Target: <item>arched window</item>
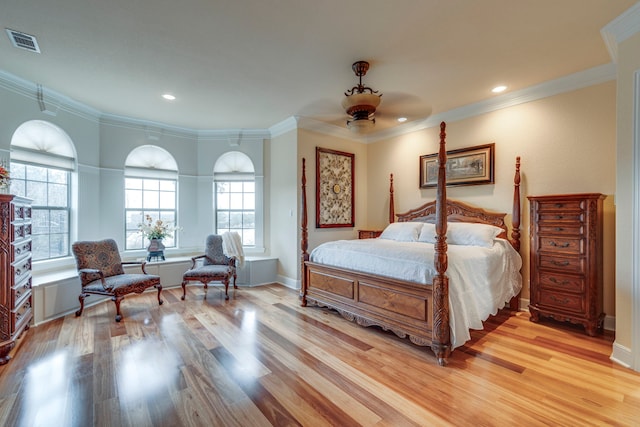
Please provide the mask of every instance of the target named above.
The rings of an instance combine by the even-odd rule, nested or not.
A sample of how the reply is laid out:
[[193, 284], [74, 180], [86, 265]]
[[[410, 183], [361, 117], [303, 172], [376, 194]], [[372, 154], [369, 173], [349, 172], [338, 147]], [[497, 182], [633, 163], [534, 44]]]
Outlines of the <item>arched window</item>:
[[244, 246], [256, 246], [256, 194], [254, 165], [248, 156], [240, 152], [227, 152], [216, 161], [214, 168], [215, 204], [215, 216], [216, 231], [219, 235], [227, 231], [237, 231], [240, 235]]
[[[152, 145], [144, 145], [135, 149], [128, 155], [125, 164], [125, 250], [144, 249], [150, 242], [139, 233], [139, 224], [143, 222], [148, 215], [154, 223], [159, 220], [171, 226], [177, 225], [177, 189], [178, 169], [176, 161], [171, 154], [162, 148]], [[175, 247], [177, 240], [175, 234], [162, 240], [165, 247]]]
[[71, 203], [71, 174], [75, 169], [75, 148], [69, 136], [57, 126], [49, 122], [40, 120], [31, 120], [20, 125], [13, 134], [11, 142], [11, 193], [33, 199], [32, 212], [32, 255], [34, 261], [64, 257], [70, 255]]

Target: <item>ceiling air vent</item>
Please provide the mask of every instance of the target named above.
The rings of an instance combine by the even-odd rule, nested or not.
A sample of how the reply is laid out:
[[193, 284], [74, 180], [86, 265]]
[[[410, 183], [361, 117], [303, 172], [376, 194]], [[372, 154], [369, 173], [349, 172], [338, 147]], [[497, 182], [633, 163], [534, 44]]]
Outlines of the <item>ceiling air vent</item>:
[[8, 35], [14, 47], [19, 48], [25, 49], [33, 52], [40, 53], [40, 50], [36, 39], [34, 36], [23, 33], [10, 29], [6, 29]]

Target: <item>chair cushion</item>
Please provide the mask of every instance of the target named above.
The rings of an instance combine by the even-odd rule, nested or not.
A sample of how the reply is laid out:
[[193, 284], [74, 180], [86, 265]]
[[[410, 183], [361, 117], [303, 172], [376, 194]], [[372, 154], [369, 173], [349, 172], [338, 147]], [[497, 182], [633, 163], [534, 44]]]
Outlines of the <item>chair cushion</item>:
[[183, 276], [184, 279], [206, 277], [211, 277], [211, 280], [222, 280], [229, 277], [232, 273], [231, 269], [226, 265], [206, 265], [186, 271]]
[[225, 255], [223, 249], [223, 239], [221, 235], [209, 235], [206, 239], [205, 253], [206, 257], [203, 261], [203, 265], [228, 265], [231, 259]]
[[106, 294], [120, 296], [132, 293], [140, 293], [150, 287], [160, 284], [160, 277], [156, 275], [140, 274], [120, 274], [122, 275], [111, 276], [105, 278], [107, 289], [104, 288], [100, 280], [97, 280], [90, 283], [83, 288], [83, 292]]
[[[101, 241], [81, 241], [73, 243], [72, 249], [75, 256], [78, 269], [97, 269], [102, 271], [105, 277], [124, 274], [122, 263], [116, 242], [112, 239], [106, 239]], [[80, 275], [82, 284], [85, 285], [99, 278], [98, 274], [83, 274]]]

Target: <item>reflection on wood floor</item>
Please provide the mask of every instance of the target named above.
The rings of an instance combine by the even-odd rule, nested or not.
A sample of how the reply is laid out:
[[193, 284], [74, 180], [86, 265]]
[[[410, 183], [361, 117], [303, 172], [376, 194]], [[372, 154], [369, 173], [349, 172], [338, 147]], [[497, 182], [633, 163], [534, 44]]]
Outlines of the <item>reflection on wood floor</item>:
[[454, 352], [447, 367], [438, 367], [431, 351], [376, 328], [362, 328], [325, 309], [299, 307], [297, 292], [275, 284], [232, 291], [228, 302], [220, 288], [210, 287], [205, 301], [202, 287], [188, 286], [187, 301], [180, 301], [181, 288], [164, 290], [165, 305], [158, 306], [154, 292], [128, 297], [122, 303], [123, 321], [116, 324], [114, 304], [108, 301], [86, 309], [82, 317], [71, 315], [30, 329], [10, 363], [0, 368], [0, 426], [282, 426], [291, 425], [316, 426], [449, 426], [533, 426], [640, 425], [640, 375], [610, 362], [612, 337], [606, 335], [590, 339], [582, 330], [555, 323], [532, 324], [525, 312], [511, 317], [501, 315], [486, 322], [486, 330], [472, 332], [473, 340]]

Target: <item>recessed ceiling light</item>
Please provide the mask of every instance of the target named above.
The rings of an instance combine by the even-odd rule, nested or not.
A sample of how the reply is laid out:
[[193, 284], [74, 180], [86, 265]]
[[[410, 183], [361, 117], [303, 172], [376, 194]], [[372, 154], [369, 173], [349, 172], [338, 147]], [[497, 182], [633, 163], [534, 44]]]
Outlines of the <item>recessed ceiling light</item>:
[[171, 101], [176, 99], [177, 98], [173, 95], [169, 94], [163, 94], [162, 97], [167, 100], [170, 100]]
[[407, 121], [407, 117], [400, 117], [396, 120], [401, 123], [402, 123]]
[[494, 93], [500, 93], [506, 90], [507, 88], [507, 86], [501, 85], [493, 88], [492, 91]]

